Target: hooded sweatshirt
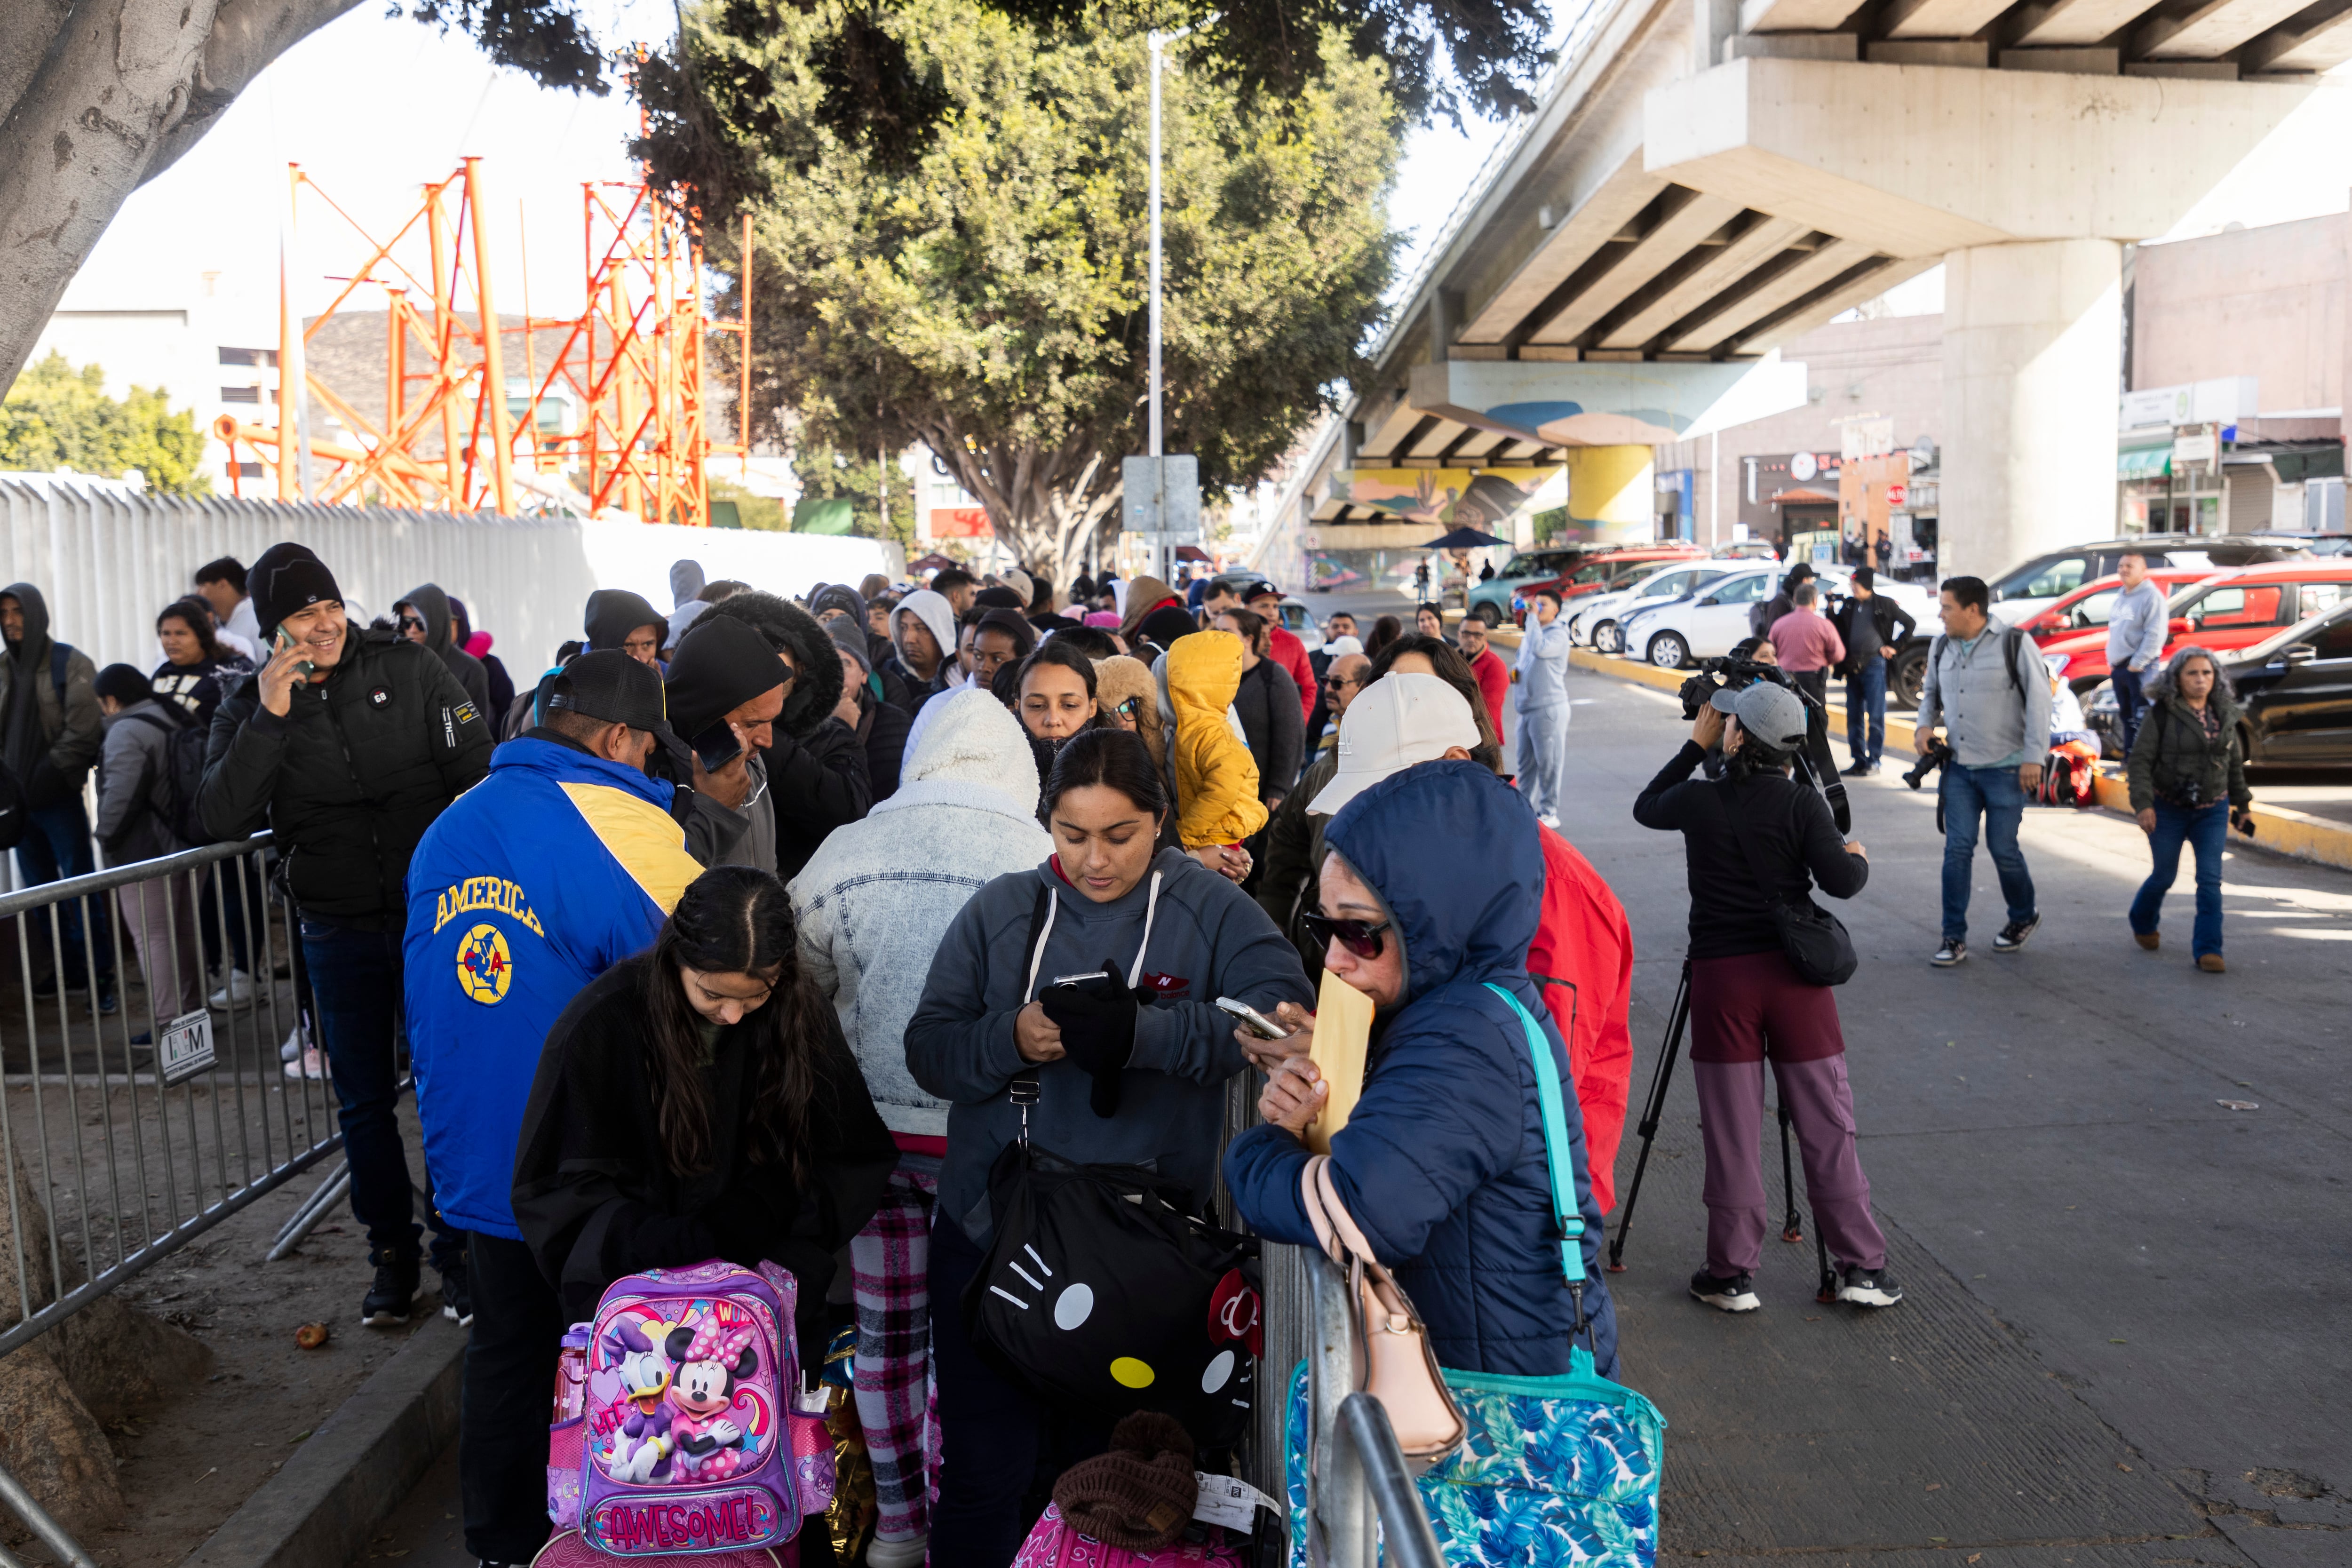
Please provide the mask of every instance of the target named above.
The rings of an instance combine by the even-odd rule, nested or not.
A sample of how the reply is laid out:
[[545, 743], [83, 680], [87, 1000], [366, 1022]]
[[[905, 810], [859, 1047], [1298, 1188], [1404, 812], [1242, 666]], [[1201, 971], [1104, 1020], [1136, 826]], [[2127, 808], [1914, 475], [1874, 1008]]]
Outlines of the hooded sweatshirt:
[[1020, 1131], [1022, 1112], [1009, 1099], [1013, 1079], [1034, 1069], [1015, 1047], [1014, 1015], [1056, 977], [1114, 966], [1143, 996], [1115, 1117], [1095, 1114], [1090, 1076], [1069, 1058], [1035, 1066], [1041, 1096], [1027, 1120], [1032, 1142], [1075, 1162], [1146, 1164], [1189, 1188], [1196, 1212], [1209, 1199], [1222, 1131], [1226, 1082], [1246, 1065], [1228, 1018], [1213, 1005], [1219, 996], [1238, 998], [1266, 1013], [1285, 999], [1307, 1006], [1312, 998], [1295, 949], [1240, 888], [1175, 849], [1160, 849], [1145, 876], [1121, 899], [1097, 904], [1065, 880], [1054, 861], [991, 880], [958, 912], [940, 943], [905, 1038], [906, 1063], [918, 1085], [950, 1104], [940, 1212], [984, 1248], [994, 1230], [985, 1186], [990, 1165]]
[[866, 819], [834, 830], [791, 884], [801, 957], [808, 973], [833, 1002], [877, 1106], [893, 1133], [941, 1138], [948, 1131], [948, 1104], [919, 1087], [908, 1068], [905, 1037], [943, 934], [968, 900], [989, 880], [1034, 866], [1053, 852], [1051, 841], [1034, 818], [1038, 783], [1024, 730], [986, 693], [966, 692], [940, 700], [921, 747], [908, 757], [898, 793], [876, 805]]
[[583, 620], [583, 630], [588, 649], [622, 649], [630, 633], [647, 626], [656, 628], [656, 637], [665, 640], [667, 619], [641, 595], [625, 589], [599, 589], [588, 595]]
[[404, 964], [406, 1028], [415, 1072], [418, 1115], [440, 1210], [459, 1227], [521, 1240], [510, 1201], [519, 1132], [546, 1035], [576, 994], [618, 962], [650, 946], [679, 895], [702, 868], [686, 852], [682, 829], [670, 816], [673, 785], [597, 756], [543, 729], [496, 749], [487, 779], [454, 802], [425, 833], [409, 864]]
[[1246, 744], [1236, 738], [1225, 717], [1241, 684], [1244, 648], [1234, 634], [1214, 630], [1181, 638], [1166, 656], [1166, 674], [1176, 731], [1171, 757], [1178, 795], [1178, 841], [1187, 848], [1239, 843], [1265, 825], [1269, 814], [1261, 798], [1259, 772]]
[[763, 866], [787, 880], [795, 876], [828, 833], [864, 816], [875, 798], [864, 746], [854, 729], [835, 716], [846, 679], [838, 651], [828, 633], [805, 611], [775, 595], [755, 590], [737, 593], [713, 608], [709, 622], [737, 621], [752, 627], [775, 657], [788, 653], [796, 673], [762, 758], [769, 793], [750, 807], [755, 817], [763, 809], [772, 819], [772, 858]]
[[[1341, 1202], [1419, 1310], [1444, 1367], [1536, 1377], [1569, 1372], [1574, 1315], [1554, 1217], [1535, 1064], [1521, 1018], [1487, 984], [1502, 986], [1533, 1019], [1564, 1085], [1570, 1081], [1567, 1054], [1525, 969], [1542, 898], [1544, 857], [1533, 815], [1514, 789], [1477, 763], [1445, 760], [1407, 768], [1359, 795], [1331, 820], [1326, 839], [1382, 899], [1406, 960], [1403, 998], [1377, 1016], [1362, 1095], [1332, 1143], [1330, 1173]], [[1234, 1140], [1223, 1170], [1237, 1209], [1261, 1236], [1312, 1247], [1318, 1239], [1298, 1196], [1308, 1150], [1287, 1130], [1262, 1123]], [[1583, 1300], [1600, 1374], [1614, 1376], [1617, 1325], [1601, 1264], [1601, 1213], [1591, 1192], [1580, 1107], [1572, 1092], [1562, 1096], [1582, 1235]]]
[[395, 615], [402, 605], [415, 609], [425, 621], [425, 647], [436, 652], [457, 680], [480, 713], [487, 715], [494, 711], [490, 700], [488, 676], [482, 663], [457, 645], [449, 597], [442, 588], [428, 583], [402, 595], [394, 605]]
[[[24, 634], [0, 661], [0, 755], [25, 792], [27, 805], [37, 808], [78, 795], [82, 781], [100, 754], [102, 725], [94, 688], [96, 667], [86, 654], [51, 639], [49, 616], [42, 592], [30, 584], [16, 582], [0, 592], [17, 600], [23, 614]], [[65, 654], [61, 672], [55, 652], [61, 647]]]
[[[958, 643], [956, 618], [947, 598], [932, 590], [920, 588], [908, 594], [891, 610], [888, 622], [891, 641], [899, 668], [910, 689], [918, 710], [929, 697], [948, 688], [959, 676], [954, 658]], [[904, 657], [903, 625], [907, 616], [917, 617], [930, 633], [941, 652], [940, 663], [929, 681], [924, 680]]]

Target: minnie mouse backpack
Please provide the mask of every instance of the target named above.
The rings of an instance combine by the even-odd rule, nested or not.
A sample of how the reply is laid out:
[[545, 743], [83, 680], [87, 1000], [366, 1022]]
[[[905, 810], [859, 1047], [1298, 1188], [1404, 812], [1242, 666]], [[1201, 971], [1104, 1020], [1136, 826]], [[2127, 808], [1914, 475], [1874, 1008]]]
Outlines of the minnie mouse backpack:
[[831, 1450], [819, 1416], [811, 1434], [793, 1402], [802, 1384], [793, 1328], [797, 1287], [790, 1273], [763, 1261], [757, 1273], [715, 1259], [684, 1268], [651, 1270], [617, 1280], [604, 1291], [594, 1320], [567, 1340], [549, 1461], [550, 1514], [558, 1526], [577, 1526], [583, 1544], [608, 1557], [682, 1557], [789, 1547], [808, 1514], [821, 1512], [832, 1496]]

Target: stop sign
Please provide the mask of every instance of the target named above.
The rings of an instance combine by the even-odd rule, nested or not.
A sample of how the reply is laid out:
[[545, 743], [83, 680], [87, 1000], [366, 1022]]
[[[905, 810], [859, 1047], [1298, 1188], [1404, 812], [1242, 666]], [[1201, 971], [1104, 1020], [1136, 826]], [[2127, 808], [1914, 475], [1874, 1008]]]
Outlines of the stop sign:
[[1904, 483], [1895, 482], [1888, 484], [1886, 493], [1888, 505], [1893, 508], [1899, 508], [1905, 504], [1908, 489]]

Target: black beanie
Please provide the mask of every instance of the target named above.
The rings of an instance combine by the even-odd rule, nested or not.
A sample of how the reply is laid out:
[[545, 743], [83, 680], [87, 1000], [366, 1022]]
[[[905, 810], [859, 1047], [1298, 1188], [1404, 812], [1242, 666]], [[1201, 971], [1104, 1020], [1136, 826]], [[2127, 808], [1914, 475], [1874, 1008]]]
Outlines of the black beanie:
[[100, 698], [112, 697], [125, 708], [153, 695], [150, 677], [134, 667], [116, 662], [97, 672], [94, 682], [94, 694]]
[[248, 586], [259, 628], [265, 638], [272, 637], [284, 617], [310, 605], [330, 601], [341, 603], [343, 597], [331, 572], [308, 547], [290, 542], [281, 542], [264, 552], [248, 571]]
[[782, 685], [786, 676], [784, 666], [765, 637], [750, 625], [730, 616], [709, 615], [699, 618], [679, 644], [670, 664], [667, 689], [672, 725], [680, 736], [690, 740], [737, 707]]
[[639, 627], [650, 626], [657, 629], [657, 642], [667, 639], [667, 617], [658, 612], [641, 595], [625, 589], [601, 589], [592, 593], [587, 601], [583, 626], [589, 649], [623, 649], [629, 633]]

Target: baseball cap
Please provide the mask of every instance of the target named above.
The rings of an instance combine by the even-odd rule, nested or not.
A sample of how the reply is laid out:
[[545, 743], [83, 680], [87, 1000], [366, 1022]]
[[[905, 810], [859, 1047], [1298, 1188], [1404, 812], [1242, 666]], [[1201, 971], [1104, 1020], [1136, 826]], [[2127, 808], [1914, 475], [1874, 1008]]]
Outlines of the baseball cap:
[[635, 730], [656, 731], [665, 723], [667, 716], [664, 687], [658, 670], [618, 648], [594, 650], [580, 655], [551, 678], [543, 706], [549, 710], [570, 710], [597, 721], [623, 723]]
[[1349, 706], [1339, 729], [1337, 768], [1330, 784], [1307, 804], [1310, 814], [1335, 815], [1360, 792], [1410, 766], [1440, 759], [1449, 748], [1475, 749], [1481, 742], [1480, 731], [1466, 700], [1435, 675], [1391, 672], [1368, 685]]
[[1271, 582], [1260, 579], [1247, 583], [1241, 588], [1240, 596], [1244, 604], [1262, 596], [1271, 596], [1280, 597], [1280, 590]]
[[1874, 587], [1875, 576], [1874, 571], [1867, 565], [1854, 569], [1851, 575], [1852, 582], [1864, 587]]
[[1808, 726], [1803, 705], [1795, 693], [1774, 682], [1759, 679], [1741, 689], [1719, 689], [1710, 700], [1710, 706], [1720, 712], [1738, 718], [1743, 729], [1762, 743], [1779, 751], [1793, 751], [1802, 744]]

